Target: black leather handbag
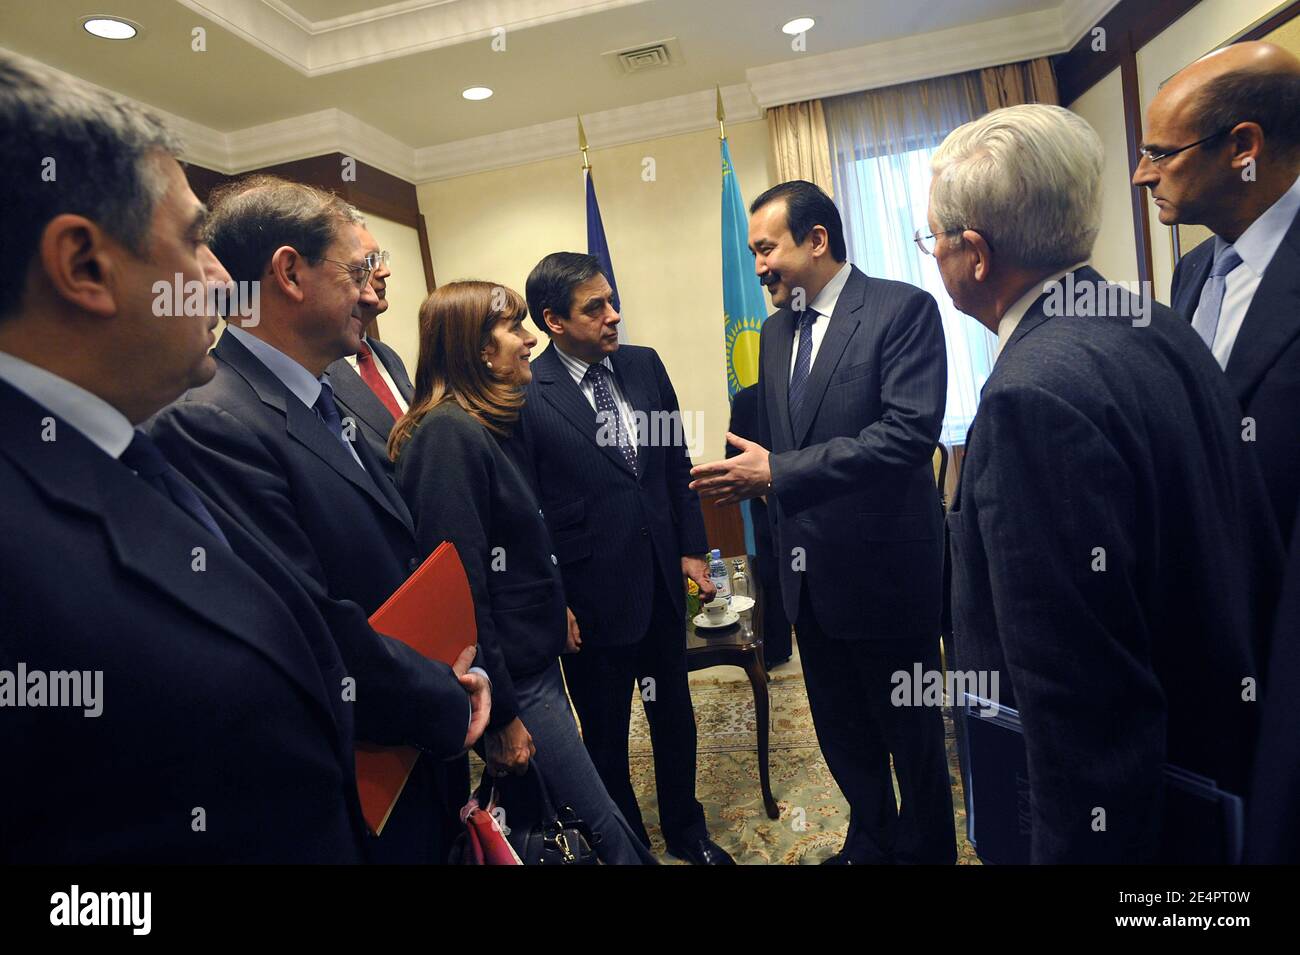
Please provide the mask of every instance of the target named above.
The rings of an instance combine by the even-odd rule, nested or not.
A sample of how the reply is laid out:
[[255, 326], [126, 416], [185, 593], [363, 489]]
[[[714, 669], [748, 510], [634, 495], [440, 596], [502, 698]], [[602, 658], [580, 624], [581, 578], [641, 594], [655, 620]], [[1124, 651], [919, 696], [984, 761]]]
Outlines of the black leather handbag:
[[491, 795], [492, 785], [496, 782], [496, 804], [504, 813], [507, 839], [525, 865], [598, 865], [595, 849], [601, 840], [569, 805], [563, 806], [557, 811], [552, 803], [537, 763], [533, 760], [524, 776], [493, 779], [485, 771], [479, 790], [480, 801]]

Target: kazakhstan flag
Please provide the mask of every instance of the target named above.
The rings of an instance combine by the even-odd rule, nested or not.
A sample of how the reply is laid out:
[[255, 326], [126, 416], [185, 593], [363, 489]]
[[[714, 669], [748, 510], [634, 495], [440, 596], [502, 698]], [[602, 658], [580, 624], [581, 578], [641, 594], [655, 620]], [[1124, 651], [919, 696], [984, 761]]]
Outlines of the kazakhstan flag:
[[748, 221], [746, 208], [733, 168], [727, 139], [721, 138], [722, 181], [722, 257], [723, 301], [729, 397], [733, 397], [738, 391], [755, 383], [758, 377], [759, 333], [767, 312], [763, 291], [754, 270], [753, 257], [747, 246]]

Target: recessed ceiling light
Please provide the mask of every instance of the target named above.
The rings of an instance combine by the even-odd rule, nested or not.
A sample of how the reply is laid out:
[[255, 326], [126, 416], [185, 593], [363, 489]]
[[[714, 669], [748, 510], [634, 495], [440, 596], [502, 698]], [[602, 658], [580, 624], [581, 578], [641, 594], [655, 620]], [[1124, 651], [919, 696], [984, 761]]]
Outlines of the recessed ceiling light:
[[462, 91], [463, 98], [473, 101], [484, 100], [493, 95], [493, 90], [486, 87], [477, 86], [470, 87]]
[[138, 26], [127, 20], [115, 17], [98, 15], [89, 17], [83, 19], [82, 23], [84, 30], [97, 37], [113, 40], [125, 40], [135, 37], [139, 31]]
[[810, 17], [800, 17], [787, 22], [782, 27], [782, 32], [791, 35], [797, 35], [803, 33], [812, 28], [815, 24], [815, 20]]

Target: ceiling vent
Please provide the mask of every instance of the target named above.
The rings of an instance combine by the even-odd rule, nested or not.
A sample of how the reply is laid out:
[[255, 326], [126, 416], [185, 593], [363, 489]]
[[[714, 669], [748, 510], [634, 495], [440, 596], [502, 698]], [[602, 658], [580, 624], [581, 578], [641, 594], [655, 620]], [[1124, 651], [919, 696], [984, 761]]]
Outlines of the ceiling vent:
[[638, 74], [668, 68], [680, 63], [681, 57], [676, 38], [665, 40], [632, 48], [608, 52], [602, 55], [610, 60], [618, 73], [625, 75]]

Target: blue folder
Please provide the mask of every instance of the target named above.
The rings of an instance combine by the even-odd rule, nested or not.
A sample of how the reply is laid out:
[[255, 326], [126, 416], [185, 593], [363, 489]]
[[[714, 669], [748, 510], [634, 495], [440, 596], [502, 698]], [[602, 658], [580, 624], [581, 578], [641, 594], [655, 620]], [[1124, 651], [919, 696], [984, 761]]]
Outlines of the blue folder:
[[[968, 694], [962, 694], [963, 778], [967, 816], [968, 838], [982, 862], [990, 864], [1029, 864], [1032, 824], [1028, 770], [1022, 725], [1017, 710]], [[1176, 766], [1165, 765], [1166, 783], [1160, 861], [1173, 864], [1236, 864], [1241, 861], [1243, 836], [1243, 803], [1241, 797], [1218, 788], [1213, 780]]]

